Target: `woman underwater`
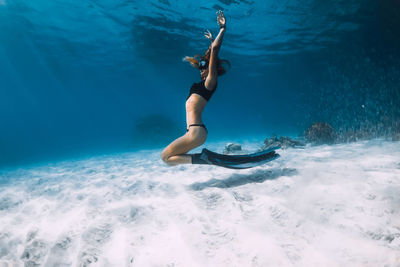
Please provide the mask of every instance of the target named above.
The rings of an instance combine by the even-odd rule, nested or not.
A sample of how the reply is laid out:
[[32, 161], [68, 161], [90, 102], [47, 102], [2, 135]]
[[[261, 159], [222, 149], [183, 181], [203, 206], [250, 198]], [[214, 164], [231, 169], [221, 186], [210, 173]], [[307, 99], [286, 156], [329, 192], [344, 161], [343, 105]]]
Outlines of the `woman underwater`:
[[[200, 154], [185, 154], [191, 150], [202, 145], [206, 141], [207, 135], [207, 130], [202, 121], [202, 113], [207, 103], [215, 91], [217, 86], [218, 75], [222, 75], [226, 72], [222, 65], [223, 62], [229, 62], [219, 59], [218, 55], [226, 28], [226, 20], [222, 11], [217, 11], [217, 22], [220, 28], [218, 35], [214, 41], [211, 32], [207, 31], [204, 36], [212, 42], [210, 46], [203, 57], [198, 56], [190, 57], [185, 57], [184, 60], [189, 62], [194, 67], [200, 70], [201, 82], [193, 84], [186, 102], [186, 112], [187, 130], [186, 134], [177, 139], [168, 145], [162, 152], [161, 157], [164, 162], [171, 166], [182, 164], [199, 164], [204, 163], [200, 158]], [[200, 57], [200, 60], [196, 59]]]

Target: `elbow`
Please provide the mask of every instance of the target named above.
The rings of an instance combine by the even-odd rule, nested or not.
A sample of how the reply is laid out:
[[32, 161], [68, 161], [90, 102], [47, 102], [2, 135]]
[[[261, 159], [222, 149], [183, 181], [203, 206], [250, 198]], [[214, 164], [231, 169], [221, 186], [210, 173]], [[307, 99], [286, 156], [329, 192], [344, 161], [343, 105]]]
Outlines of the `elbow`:
[[214, 53], [218, 53], [221, 46], [221, 44], [219, 44], [213, 43], [211, 46], [211, 52]]

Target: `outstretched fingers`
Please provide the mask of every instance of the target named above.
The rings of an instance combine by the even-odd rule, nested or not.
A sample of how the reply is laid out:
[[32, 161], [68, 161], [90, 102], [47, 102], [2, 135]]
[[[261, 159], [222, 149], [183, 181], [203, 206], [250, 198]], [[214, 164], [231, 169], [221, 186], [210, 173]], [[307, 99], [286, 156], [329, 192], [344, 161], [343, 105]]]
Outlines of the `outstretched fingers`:
[[219, 20], [220, 17], [221, 18], [225, 18], [222, 10], [220, 10], [216, 12]]
[[217, 22], [220, 27], [225, 25], [225, 23], [226, 21], [223, 13], [222, 10], [220, 10], [216, 12], [217, 14]]
[[208, 39], [212, 40], [213, 37], [212, 36], [211, 32], [208, 30], [207, 29], [204, 33], [204, 36]]

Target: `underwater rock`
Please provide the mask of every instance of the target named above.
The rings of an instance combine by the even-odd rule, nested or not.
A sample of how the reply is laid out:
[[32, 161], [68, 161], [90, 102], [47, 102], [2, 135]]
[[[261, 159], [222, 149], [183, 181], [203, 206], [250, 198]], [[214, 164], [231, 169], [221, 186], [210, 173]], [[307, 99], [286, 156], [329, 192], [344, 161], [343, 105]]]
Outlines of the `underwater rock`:
[[307, 142], [312, 143], [318, 145], [326, 144], [330, 144], [334, 143], [336, 139], [336, 135], [335, 131], [331, 125], [327, 123], [323, 122], [316, 122], [307, 130], [305, 134], [305, 138]]
[[299, 141], [291, 139], [290, 137], [282, 136], [279, 139], [274, 135], [270, 137], [272, 138], [266, 138], [264, 141], [264, 146], [262, 147], [263, 151], [264, 149], [268, 149], [272, 147], [280, 146], [282, 149], [286, 149], [290, 147], [303, 147], [306, 145], [305, 144]]
[[168, 145], [168, 143], [172, 141], [180, 135], [183, 135], [179, 128], [173, 120], [161, 114], [151, 114], [138, 118], [135, 124], [134, 128], [133, 137], [133, 141], [135, 145], [144, 146], [149, 146]]
[[223, 154], [230, 154], [237, 153], [242, 151], [242, 148], [240, 144], [236, 143], [227, 143], [224, 149]]
[[392, 122], [392, 141], [400, 141], [400, 120], [396, 120]]
[[394, 133], [392, 137], [392, 141], [400, 141], [400, 133]]
[[368, 139], [373, 138], [374, 135], [368, 130], [348, 130], [346, 131], [341, 133], [337, 136], [336, 141], [346, 143], [359, 141]]

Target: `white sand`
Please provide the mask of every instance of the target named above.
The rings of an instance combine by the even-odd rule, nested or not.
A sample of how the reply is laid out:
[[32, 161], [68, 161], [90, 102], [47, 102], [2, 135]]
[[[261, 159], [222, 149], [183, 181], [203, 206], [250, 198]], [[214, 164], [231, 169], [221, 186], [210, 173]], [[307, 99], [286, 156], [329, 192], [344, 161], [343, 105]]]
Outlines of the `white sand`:
[[[48, 266], [270, 266], [400, 266], [400, 143], [376, 140], [343, 145], [313, 147], [280, 151], [281, 158], [265, 166], [247, 170], [237, 171], [211, 166], [182, 166], [169, 168], [159, 160], [159, 151], [146, 151], [47, 164], [37, 167], [0, 173], [2, 180], [11, 180], [0, 185], [0, 266], [31, 266], [35, 264]], [[209, 144], [208, 147], [214, 148], [220, 144]]]

